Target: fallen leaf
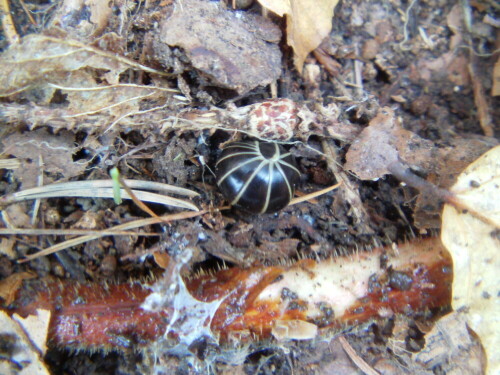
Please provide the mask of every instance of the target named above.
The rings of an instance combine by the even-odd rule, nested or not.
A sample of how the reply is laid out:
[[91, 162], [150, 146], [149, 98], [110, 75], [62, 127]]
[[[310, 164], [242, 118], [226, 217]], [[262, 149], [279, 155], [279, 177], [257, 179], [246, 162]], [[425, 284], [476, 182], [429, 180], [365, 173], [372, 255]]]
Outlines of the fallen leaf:
[[286, 15], [287, 21], [287, 42], [293, 49], [295, 53], [294, 61], [296, 69], [300, 72], [302, 72], [304, 62], [308, 54], [319, 46], [322, 41], [330, 33], [332, 26], [332, 20], [334, 13], [334, 9], [339, 0], [316, 0], [313, 4], [308, 0], [258, 0], [261, 5], [280, 16]]
[[[200, 0], [182, 0], [182, 6], [176, 6], [173, 14], [161, 23], [156, 51], [158, 60], [168, 62], [171, 58], [160, 45], [177, 46], [183, 48], [193, 67], [199, 70], [209, 83], [235, 90], [241, 95], [258, 86], [265, 86], [277, 79], [281, 73], [281, 54], [277, 43], [269, 43], [268, 39], [275, 39], [275, 34], [280, 32], [274, 24], [260, 16], [247, 15], [224, 9], [219, 3]], [[269, 31], [270, 37], [266, 36], [264, 31]]]
[[14, 92], [32, 87], [32, 85], [39, 85], [43, 82], [53, 82], [53, 72], [71, 72], [86, 68], [92, 68], [113, 71], [113, 77], [108, 75], [108, 83], [115, 84], [119, 82], [119, 75], [128, 68], [127, 60], [85, 45], [75, 41], [58, 39], [37, 34], [25, 36], [20, 43], [12, 45], [0, 55], [0, 64], [4, 72], [0, 75], [0, 96], [7, 96]]
[[356, 140], [352, 143], [346, 157], [346, 161], [345, 168], [352, 171], [360, 178], [364, 180], [371, 180], [379, 178], [389, 173], [388, 168], [389, 165], [400, 160], [410, 165], [417, 165], [422, 168], [428, 167], [432, 157], [433, 143], [422, 138], [407, 130], [403, 129], [400, 121], [395, 115], [393, 110], [388, 107], [384, 107], [379, 112], [375, 118], [371, 120], [369, 126], [363, 130]]
[[73, 161], [73, 156], [79, 148], [75, 146], [75, 135], [67, 131], [61, 131], [56, 135], [49, 133], [47, 129], [43, 128], [26, 133], [15, 133], [5, 138], [2, 142], [5, 147], [3, 152], [8, 155], [12, 155], [23, 160], [20, 167], [13, 171], [16, 178], [22, 182], [23, 189], [34, 187], [38, 185], [37, 182], [42, 170], [44, 173], [43, 183], [46, 184], [62, 178], [66, 179], [80, 175], [84, 171], [87, 166], [88, 161], [82, 160], [77, 162]]
[[0, 298], [4, 299], [4, 305], [7, 306], [11, 304], [15, 300], [15, 296], [18, 290], [22, 284], [23, 280], [31, 279], [37, 276], [33, 273], [27, 272], [21, 272], [19, 273], [15, 273], [0, 281]]
[[488, 374], [496, 374], [500, 373], [500, 355], [498, 349], [500, 345], [500, 296], [498, 292], [498, 274], [500, 267], [500, 145], [486, 153], [466, 168], [451, 190], [461, 202], [488, 218], [489, 223], [474, 217], [466, 210], [458, 210], [450, 205], [444, 206], [441, 238], [444, 244], [452, 255], [454, 264], [454, 274], [452, 307], [456, 310], [464, 310], [467, 318], [469, 327], [478, 334], [488, 356]]

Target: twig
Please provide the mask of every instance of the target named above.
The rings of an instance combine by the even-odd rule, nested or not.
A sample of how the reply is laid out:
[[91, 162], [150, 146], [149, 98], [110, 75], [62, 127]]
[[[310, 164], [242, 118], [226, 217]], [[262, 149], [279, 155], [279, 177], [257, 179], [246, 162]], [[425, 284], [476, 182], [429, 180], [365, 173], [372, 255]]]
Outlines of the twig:
[[439, 199], [443, 202], [451, 205], [458, 209], [468, 211], [471, 215], [495, 228], [500, 228], [499, 224], [490, 218], [465, 203], [457, 196], [453, 193], [445, 189], [439, 188], [439, 187], [412, 173], [411, 170], [402, 165], [400, 162], [393, 162], [388, 167], [388, 171], [396, 178], [410, 186], [417, 189], [422, 193], [437, 197]]
[[[37, 182], [39, 187], [43, 186], [44, 176], [43, 172], [44, 168], [44, 164], [42, 155], [39, 155], [38, 161], [39, 165], [39, 172]], [[34, 203], [32, 212], [31, 221], [31, 226], [35, 226], [40, 206], [40, 199], [36, 199]]]
[[470, 57], [470, 62], [468, 65], [468, 69], [472, 80], [475, 104], [477, 108], [477, 113], [480, 125], [485, 135], [490, 137], [494, 137], [493, 122], [489, 109], [489, 106], [485, 96], [484, 92], [479, 75], [476, 70], [476, 61], [477, 59], [471, 52]]

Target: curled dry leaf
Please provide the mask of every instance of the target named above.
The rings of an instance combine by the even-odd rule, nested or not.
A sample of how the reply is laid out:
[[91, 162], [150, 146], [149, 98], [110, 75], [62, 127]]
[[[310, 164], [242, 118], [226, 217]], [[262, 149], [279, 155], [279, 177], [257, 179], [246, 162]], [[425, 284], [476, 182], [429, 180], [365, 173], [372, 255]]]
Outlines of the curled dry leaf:
[[287, 19], [287, 42], [293, 49], [295, 53], [295, 66], [298, 71], [302, 73], [303, 64], [308, 54], [319, 46], [325, 37], [327, 37], [332, 27], [332, 21], [334, 9], [339, 0], [316, 0], [313, 4], [308, 0], [258, 0], [261, 5], [280, 16], [286, 15]]
[[467, 318], [469, 327], [478, 334], [486, 351], [488, 359], [488, 373], [497, 375], [500, 371], [500, 357], [498, 349], [500, 345], [500, 296], [498, 290], [498, 273], [500, 266], [500, 145], [486, 153], [466, 168], [451, 190], [461, 202], [488, 218], [489, 223], [479, 219], [462, 209], [458, 210], [450, 205], [446, 205], [443, 212], [443, 218], [441, 238], [453, 257], [454, 267], [453, 296], [452, 305], [455, 310], [464, 310]]

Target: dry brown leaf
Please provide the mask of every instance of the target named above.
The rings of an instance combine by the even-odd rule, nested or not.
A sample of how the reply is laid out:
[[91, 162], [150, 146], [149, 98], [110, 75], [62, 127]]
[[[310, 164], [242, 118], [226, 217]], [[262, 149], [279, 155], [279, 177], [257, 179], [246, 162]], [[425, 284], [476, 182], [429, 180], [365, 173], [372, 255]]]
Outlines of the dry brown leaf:
[[384, 106], [370, 123], [368, 127], [364, 129], [358, 137], [352, 144], [346, 156], [346, 161], [345, 168], [352, 171], [360, 178], [364, 180], [370, 180], [379, 178], [389, 173], [388, 166], [395, 162], [402, 161], [410, 165], [417, 165], [423, 168], [428, 167], [431, 159], [431, 153], [433, 149], [433, 143], [419, 137], [415, 134], [402, 128], [400, 120], [396, 118], [393, 109]]
[[167, 63], [171, 58], [161, 45], [178, 46], [183, 48], [193, 67], [197, 69], [213, 84], [235, 90], [241, 95], [257, 86], [265, 86], [277, 79], [281, 73], [281, 55], [278, 45], [269, 41], [276, 42], [276, 34], [280, 35], [279, 29], [268, 20], [256, 15], [237, 13], [225, 9], [218, 3], [200, 0], [183, 0], [182, 5], [176, 6], [173, 14], [166, 20], [162, 22], [156, 50], [158, 60]]
[[70, 72], [89, 67], [114, 71], [116, 76], [116, 83], [118, 82], [118, 75], [127, 68], [125, 64], [98, 54], [90, 49], [86, 50], [79, 44], [40, 35], [35, 34], [24, 37], [20, 43], [9, 47], [0, 57], [0, 63], [3, 68], [3, 73], [0, 77], [0, 95], [3, 96], [32, 85], [36, 85], [51, 79], [53, 72]]
[[310, 0], [258, 0], [261, 5], [280, 16], [286, 15], [287, 19], [287, 43], [294, 49], [295, 55], [295, 66], [298, 71], [302, 72], [304, 62], [308, 54], [319, 46], [323, 39], [328, 36], [332, 27], [332, 20], [334, 13], [334, 9], [339, 0], [317, 0], [312, 3]]
[[48, 82], [54, 82], [56, 73], [72, 72], [86, 68], [90, 68], [109, 72], [101, 77], [103, 81], [112, 84], [118, 84], [121, 73], [129, 68], [146, 71], [166, 76], [166, 73], [154, 70], [122, 56], [92, 47], [71, 39], [62, 39], [36, 34], [24, 36], [20, 43], [12, 45], [0, 55], [0, 66], [2, 66], [2, 73], [0, 77], [0, 96], [7, 96], [42, 85]]
[[16, 293], [20, 287], [23, 280], [31, 279], [37, 276], [33, 273], [27, 272], [21, 272], [19, 273], [15, 273], [0, 281], [0, 296], [4, 301], [4, 305], [7, 306], [11, 304], [14, 301]]
[[0, 255], [6, 255], [8, 259], [12, 260], [16, 258], [18, 257], [14, 251], [14, 246], [16, 242], [15, 238], [13, 237], [2, 237], [4, 238], [0, 238]]
[[30, 218], [26, 212], [27, 210], [26, 206], [21, 204], [12, 204], [7, 207], [1, 211], [1, 216], [3, 221], [8, 228], [32, 228], [32, 223]]
[[500, 266], [500, 147], [499, 145], [482, 156], [466, 168], [450, 191], [457, 195], [458, 200], [471, 207], [489, 219], [490, 224], [478, 219], [470, 214], [465, 210], [458, 210], [450, 205], [446, 205], [443, 212], [442, 232], [441, 237], [444, 244], [452, 255], [454, 264], [453, 298], [452, 305], [455, 310], [464, 310], [470, 327], [478, 334], [488, 356], [488, 374], [496, 374], [500, 373], [500, 355], [498, 349], [500, 345], [500, 296], [498, 292], [498, 274]]
[[43, 184], [47, 184], [61, 178], [66, 179], [80, 175], [84, 171], [87, 166], [88, 162], [84, 160], [73, 162], [73, 156], [78, 149], [75, 145], [75, 135], [66, 131], [61, 131], [56, 135], [49, 133], [46, 128], [24, 133], [15, 133], [9, 136], [2, 141], [4, 147], [3, 154], [12, 155], [23, 160], [20, 167], [13, 171], [17, 179], [22, 182], [22, 186], [24, 189], [33, 187], [38, 185], [37, 181], [42, 171], [44, 172]]

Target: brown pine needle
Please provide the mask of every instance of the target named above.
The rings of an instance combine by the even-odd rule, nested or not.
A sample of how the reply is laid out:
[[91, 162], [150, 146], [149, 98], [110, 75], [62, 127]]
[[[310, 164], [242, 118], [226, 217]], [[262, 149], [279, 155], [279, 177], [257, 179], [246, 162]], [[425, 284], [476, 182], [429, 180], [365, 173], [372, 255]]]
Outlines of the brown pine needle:
[[342, 183], [343, 182], [340, 182], [336, 184], [321, 190], [299, 197], [294, 198], [290, 201], [289, 206], [310, 200], [317, 197], [327, 193], [339, 187]]
[[[168, 222], [190, 218], [202, 215], [208, 212], [208, 210], [201, 210], [203, 211], [191, 212], [183, 212], [159, 217], [155, 217], [137, 220], [112, 227], [110, 230], [115, 231], [129, 230], [144, 226], [156, 224], [164, 222]], [[81, 244], [104, 236], [100, 234], [87, 235], [68, 240], [45, 249], [21, 259], [18, 260], [18, 263], [22, 263], [63, 250], [67, 248]]]
[[118, 179], [120, 183], [120, 185], [124, 188], [127, 193], [132, 199], [137, 206], [152, 217], [157, 217], [159, 216], [155, 213], [144, 203], [134, 194], [133, 190], [129, 188], [125, 181], [121, 176], [122, 175], [118, 175]]
[[344, 350], [349, 357], [354, 363], [364, 374], [369, 375], [380, 375], [380, 373], [375, 370], [358, 355], [354, 349], [342, 335], [338, 339]]
[[90, 235], [113, 236], [125, 235], [132, 236], [157, 236], [162, 234], [160, 233], [143, 233], [128, 231], [100, 230], [72, 229], [40, 229], [18, 228], [0, 228], [0, 235], [13, 235], [36, 236], [61, 235]]

